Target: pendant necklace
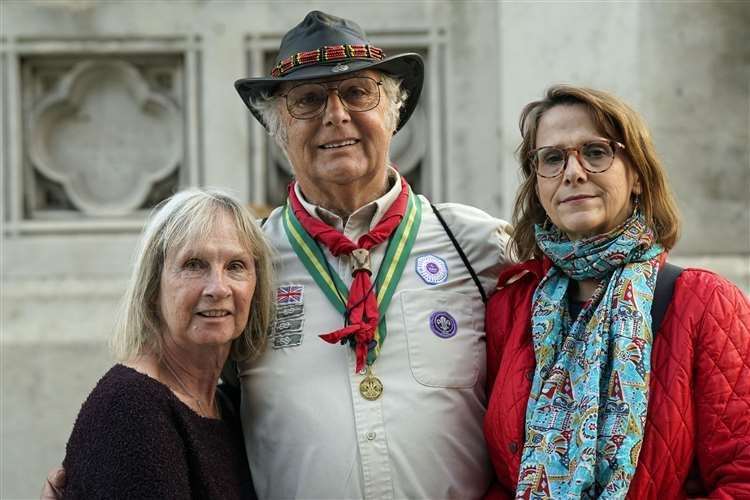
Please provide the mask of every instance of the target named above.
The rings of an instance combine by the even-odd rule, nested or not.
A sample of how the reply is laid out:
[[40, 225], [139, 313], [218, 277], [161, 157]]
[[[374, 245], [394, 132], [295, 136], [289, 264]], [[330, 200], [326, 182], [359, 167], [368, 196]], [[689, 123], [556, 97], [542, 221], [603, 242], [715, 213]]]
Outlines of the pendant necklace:
[[[373, 374], [372, 367], [372, 363], [367, 365], [364, 379], [360, 381], [359, 387], [359, 391], [362, 397], [369, 401], [374, 401], [380, 398], [384, 390], [384, 387], [381, 380]], [[354, 268], [362, 267], [367, 269], [371, 274], [369, 252], [365, 250], [366, 254], [358, 267], [353, 261], [352, 266]], [[323, 258], [330, 279], [333, 281], [333, 272], [327, 259]], [[390, 237], [386, 245], [386, 255], [394, 238]], [[343, 304], [347, 303], [336, 288], [337, 295]], [[367, 293], [373, 293], [377, 276]], [[321, 254], [325, 255], [319, 242], [315, 241]], [[348, 323], [348, 310], [345, 314], [345, 322]], [[359, 254], [351, 256], [354, 260]], [[378, 275], [381, 272], [379, 268]]]
[[367, 365], [365, 378], [359, 383], [359, 391], [363, 398], [369, 401], [375, 401], [382, 395], [384, 388], [382, 383], [379, 378], [372, 373], [371, 365]]
[[[205, 410], [200, 400], [191, 393], [181, 379], [176, 373], [169, 363], [165, 359], [163, 363], [172, 375], [179, 385], [183, 393], [193, 400], [196, 404], [198, 408], [198, 414], [202, 417], [207, 418], [211, 418]], [[218, 414], [218, 407], [214, 406], [217, 410], [217, 416]]]
[[[367, 367], [359, 384], [359, 391], [362, 398], [371, 401], [379, 399], [384, 391], [383, 382], [373, 374], [373, 365], [386, 338], [386, 327], [385, 314], [401, 277], [417, 236], [421, 220], [421, 204], [409, 190], [409, 198], [401, 221], [396, 229], [387, 239], [383, 260], [373, 278], [371, 286], [364, 297], [374, 294], [377, 288], [377, 307], [382, 314], [376, 329], [376, 336], [368, 347], [367, 354]], [[312, 278], [337, 311], [344, 315], [344, 327], [349, 325], [348, 301], [344, 297], [348, 288], [333, 269], [320, 242], [311, 236], [294, 214], [291, 201], [288, 201], [282, 215], [284, 230], [293, 250]], [[349, 255], [353, 271], [363, 271], [372, 274], [369, 251], [357, 251]], [[356, 345], [350, 341], [350, 347], [356, 351]]]

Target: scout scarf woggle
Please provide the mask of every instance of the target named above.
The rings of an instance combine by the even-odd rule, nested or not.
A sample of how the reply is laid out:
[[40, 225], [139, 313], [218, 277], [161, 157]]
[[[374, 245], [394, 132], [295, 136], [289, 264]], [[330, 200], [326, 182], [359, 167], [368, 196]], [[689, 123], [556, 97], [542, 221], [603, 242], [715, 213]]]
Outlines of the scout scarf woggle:
[[[360, 371], [374, 362], [384, 341], [386, 332], [385, 321], [381, 321], [380, 312], [386, 310], [405, 265], [418, 230], [420, 219], [420, 206], [405, 180], [401, 177], [401, 192], [382, 218], [370, 232], [363, 235], [355, 243], [334, 228], [311, 216], [302, 205], [296, 195], [293, 183], [289, 188], [288, 204], [283, 215], [284, 226], [293, 248], [309, 272], [337, 310], [344, 315], [344, 327], [319, 337], [330, 343], [347, 342], [354, 348], [356, 355], [356, 372]], [[335, 256], [350, 255], [353, 263], [353, 280], [349, 291], [337, 274], [331, 271], [324, 256], [315, 242], [320, 242]], [[374, 285], [369, 266], [369, 250], [391, 238]]]
[[[517, 498], [624, 498], [636, 469], [646, 420], [652, 339], [651, 310], [659, 256], [663, 251], [639, 211], [635, 210], [629, 219], [611, 232], [572, 242], [556, 228], [535, 227], [536, 241], [542, 251], [554, 264], [540, 282], [533, 296], [531, 323], [536, 365], [526, 416], [526, 439], [520, 465]], [[571, 280], [598, 279], [600, 284], [577, 318], [570, 318], [568, 289]]]

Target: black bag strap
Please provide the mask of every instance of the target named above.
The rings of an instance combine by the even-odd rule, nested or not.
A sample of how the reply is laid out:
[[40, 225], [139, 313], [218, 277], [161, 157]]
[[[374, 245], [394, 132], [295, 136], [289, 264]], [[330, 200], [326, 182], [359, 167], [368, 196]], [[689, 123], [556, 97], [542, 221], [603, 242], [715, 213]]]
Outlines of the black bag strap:
[[654, 291], [654, 296], [651, 313], [652, 317], [652, 335], [655, 336], [658, 331], [666, 311], [671, 301], [675, 282], [684, 269], [668, 262], [664, 262], [666, 263], [659, 269]]
[[435, 205], [430, 203], [431, 208], [451, 241], [466, 268], [474, 282], [479, 292], [483, 303], [487, 304], [487, 297], [485, 291], [482, 286], [477, 275], [457, 240]]

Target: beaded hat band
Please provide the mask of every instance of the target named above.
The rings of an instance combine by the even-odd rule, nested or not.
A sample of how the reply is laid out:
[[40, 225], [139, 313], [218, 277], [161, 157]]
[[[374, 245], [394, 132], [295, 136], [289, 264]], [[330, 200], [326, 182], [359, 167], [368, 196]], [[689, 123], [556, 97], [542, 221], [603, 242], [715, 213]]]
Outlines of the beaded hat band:
[[324, 46], [314, 50], [296, 53], [280, 61], [271, 71], [271, 76], [277, 78], [285, 75], [299, 68], [312, 65], [323, 64], [333, 62], [340, 62], [353, 59], [382, 60], [386, 57], [383, 50], [377, 47], [370, 45], [336, 45], [334, 46]]

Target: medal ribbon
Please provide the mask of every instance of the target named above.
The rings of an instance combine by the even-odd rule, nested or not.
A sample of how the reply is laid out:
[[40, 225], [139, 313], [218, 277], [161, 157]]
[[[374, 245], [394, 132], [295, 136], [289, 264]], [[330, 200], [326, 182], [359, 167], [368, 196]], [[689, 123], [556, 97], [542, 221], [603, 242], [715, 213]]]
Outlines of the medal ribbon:
[[[402, 273], [419, 229], [421, 218], [421, 207], [416, 197], [402, 177], [402, 191], [378, 224], [368, 233], [360, 237], [356, 244], [335, 229], [308, 214], [297, 198], [292, 184], [289, 189], [289, 197], [282, 218], [286, 233], [293, 249], [307, 270], [332, 304], [344, 316], [345, 324], [343, 328], [320, 336], [323, 340], [332, 343], [348, 341], [356, 352], [356, 371], [373, 364], [387, 335], [385, 320], [379, 313], [386, 311]], [[391, 239], [373, 286], [369, 269], [356, 269], [350, 291], [338, 275], [330, 270], [323, 254], [315, 239], [324, 244], [334, 256], [349, 254], [356, 249], [370, 250], [390, 237]]]

